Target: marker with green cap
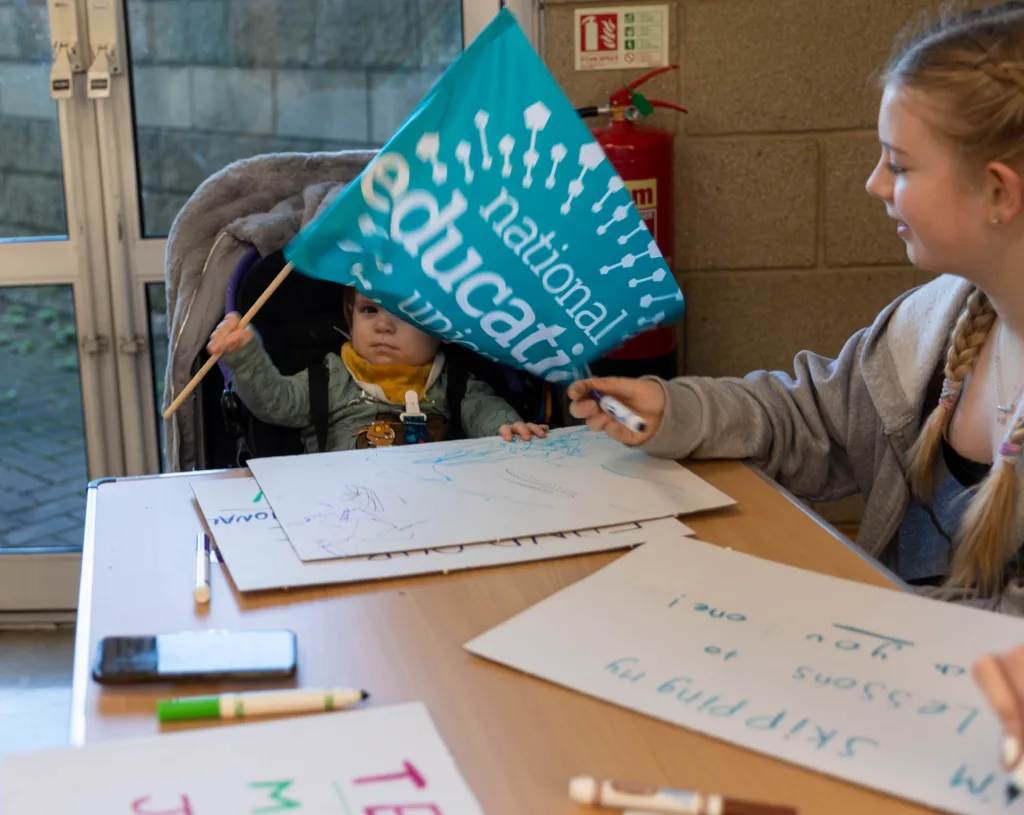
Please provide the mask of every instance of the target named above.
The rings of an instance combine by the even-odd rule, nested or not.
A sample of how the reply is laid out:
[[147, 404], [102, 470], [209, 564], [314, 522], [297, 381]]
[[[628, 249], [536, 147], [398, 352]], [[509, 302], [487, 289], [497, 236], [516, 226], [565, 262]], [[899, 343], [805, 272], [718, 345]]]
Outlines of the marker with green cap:
[[338, 710], [365, 700], [370, 695], [364, 690], [334, 688], [261, 691], [242, 693], [228, 693], [217, 696], [199, 697], [188, 697], [159, 701], [157, 707], [158, 720], [162, 722], [209, 719], [237, 719], [255, 716], [306, 713]]

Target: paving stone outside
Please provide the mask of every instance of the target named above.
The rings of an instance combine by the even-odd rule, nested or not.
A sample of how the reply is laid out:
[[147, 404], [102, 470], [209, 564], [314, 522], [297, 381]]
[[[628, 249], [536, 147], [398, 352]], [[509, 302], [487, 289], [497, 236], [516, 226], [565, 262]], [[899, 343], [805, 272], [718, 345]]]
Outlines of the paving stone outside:
[[0, 550], [76, 546], [82, 545], [87, 474], [80, 390], [70, 287], [47, 286], [43, 287], [0, 289]]

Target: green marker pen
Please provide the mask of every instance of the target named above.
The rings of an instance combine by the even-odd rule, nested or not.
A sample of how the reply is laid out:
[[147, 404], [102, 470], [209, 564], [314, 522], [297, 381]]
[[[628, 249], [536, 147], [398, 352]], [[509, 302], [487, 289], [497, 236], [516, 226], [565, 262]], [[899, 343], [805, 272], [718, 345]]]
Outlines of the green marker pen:
[[364, 690], [334, 688], [330, 689], [306, 689], [263, 691], [240, 693], [228, 693], [217, 696], [199, 697], [188, 697], [159, 701], [157, 707], [158, 720], [162, 722], [207, 719], [238, 719], [252, 716], [306, 713], [338, 710], [365, 700], [370, 695]]

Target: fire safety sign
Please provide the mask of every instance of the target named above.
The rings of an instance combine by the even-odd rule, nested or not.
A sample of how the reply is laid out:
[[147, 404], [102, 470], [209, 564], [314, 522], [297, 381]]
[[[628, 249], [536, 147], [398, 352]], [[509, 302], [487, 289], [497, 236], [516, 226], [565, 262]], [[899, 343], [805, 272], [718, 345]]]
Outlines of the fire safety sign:
[[587, 6], [575, 9], [575, 69], [580, 71], [663, 67], [668, 64], [669, 26], [669, 7], [665, 5], [642, 5], [594, 8]]

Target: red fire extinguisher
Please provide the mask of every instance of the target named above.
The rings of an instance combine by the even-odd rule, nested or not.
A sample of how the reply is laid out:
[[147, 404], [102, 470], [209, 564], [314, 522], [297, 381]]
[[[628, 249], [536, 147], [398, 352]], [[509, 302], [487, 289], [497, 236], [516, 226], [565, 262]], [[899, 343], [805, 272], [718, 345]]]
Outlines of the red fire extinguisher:
[[[660, 107], [685, 112], [685, 108], [667, 102], [647, 99], [635, 89], [664, 72], [679, 69], [676, 64], [651, 71], [611, 94], [608, 107], [581, 108], [577, 111], [583, 118], [610, 113], [610, 124], [592, 132], [631, 194], [636, 207], [658, 245], [668, 266], [672, 269], [674, 257], [673, 135], [665, 130], [648, 126], [638, 127], [636, 122]], [[594, 374], [632, 376], [655, 375], [668, 379], [677, 374], [677, 341], [675, 325], [663, 325], [639, 334], [590, 366]]]

